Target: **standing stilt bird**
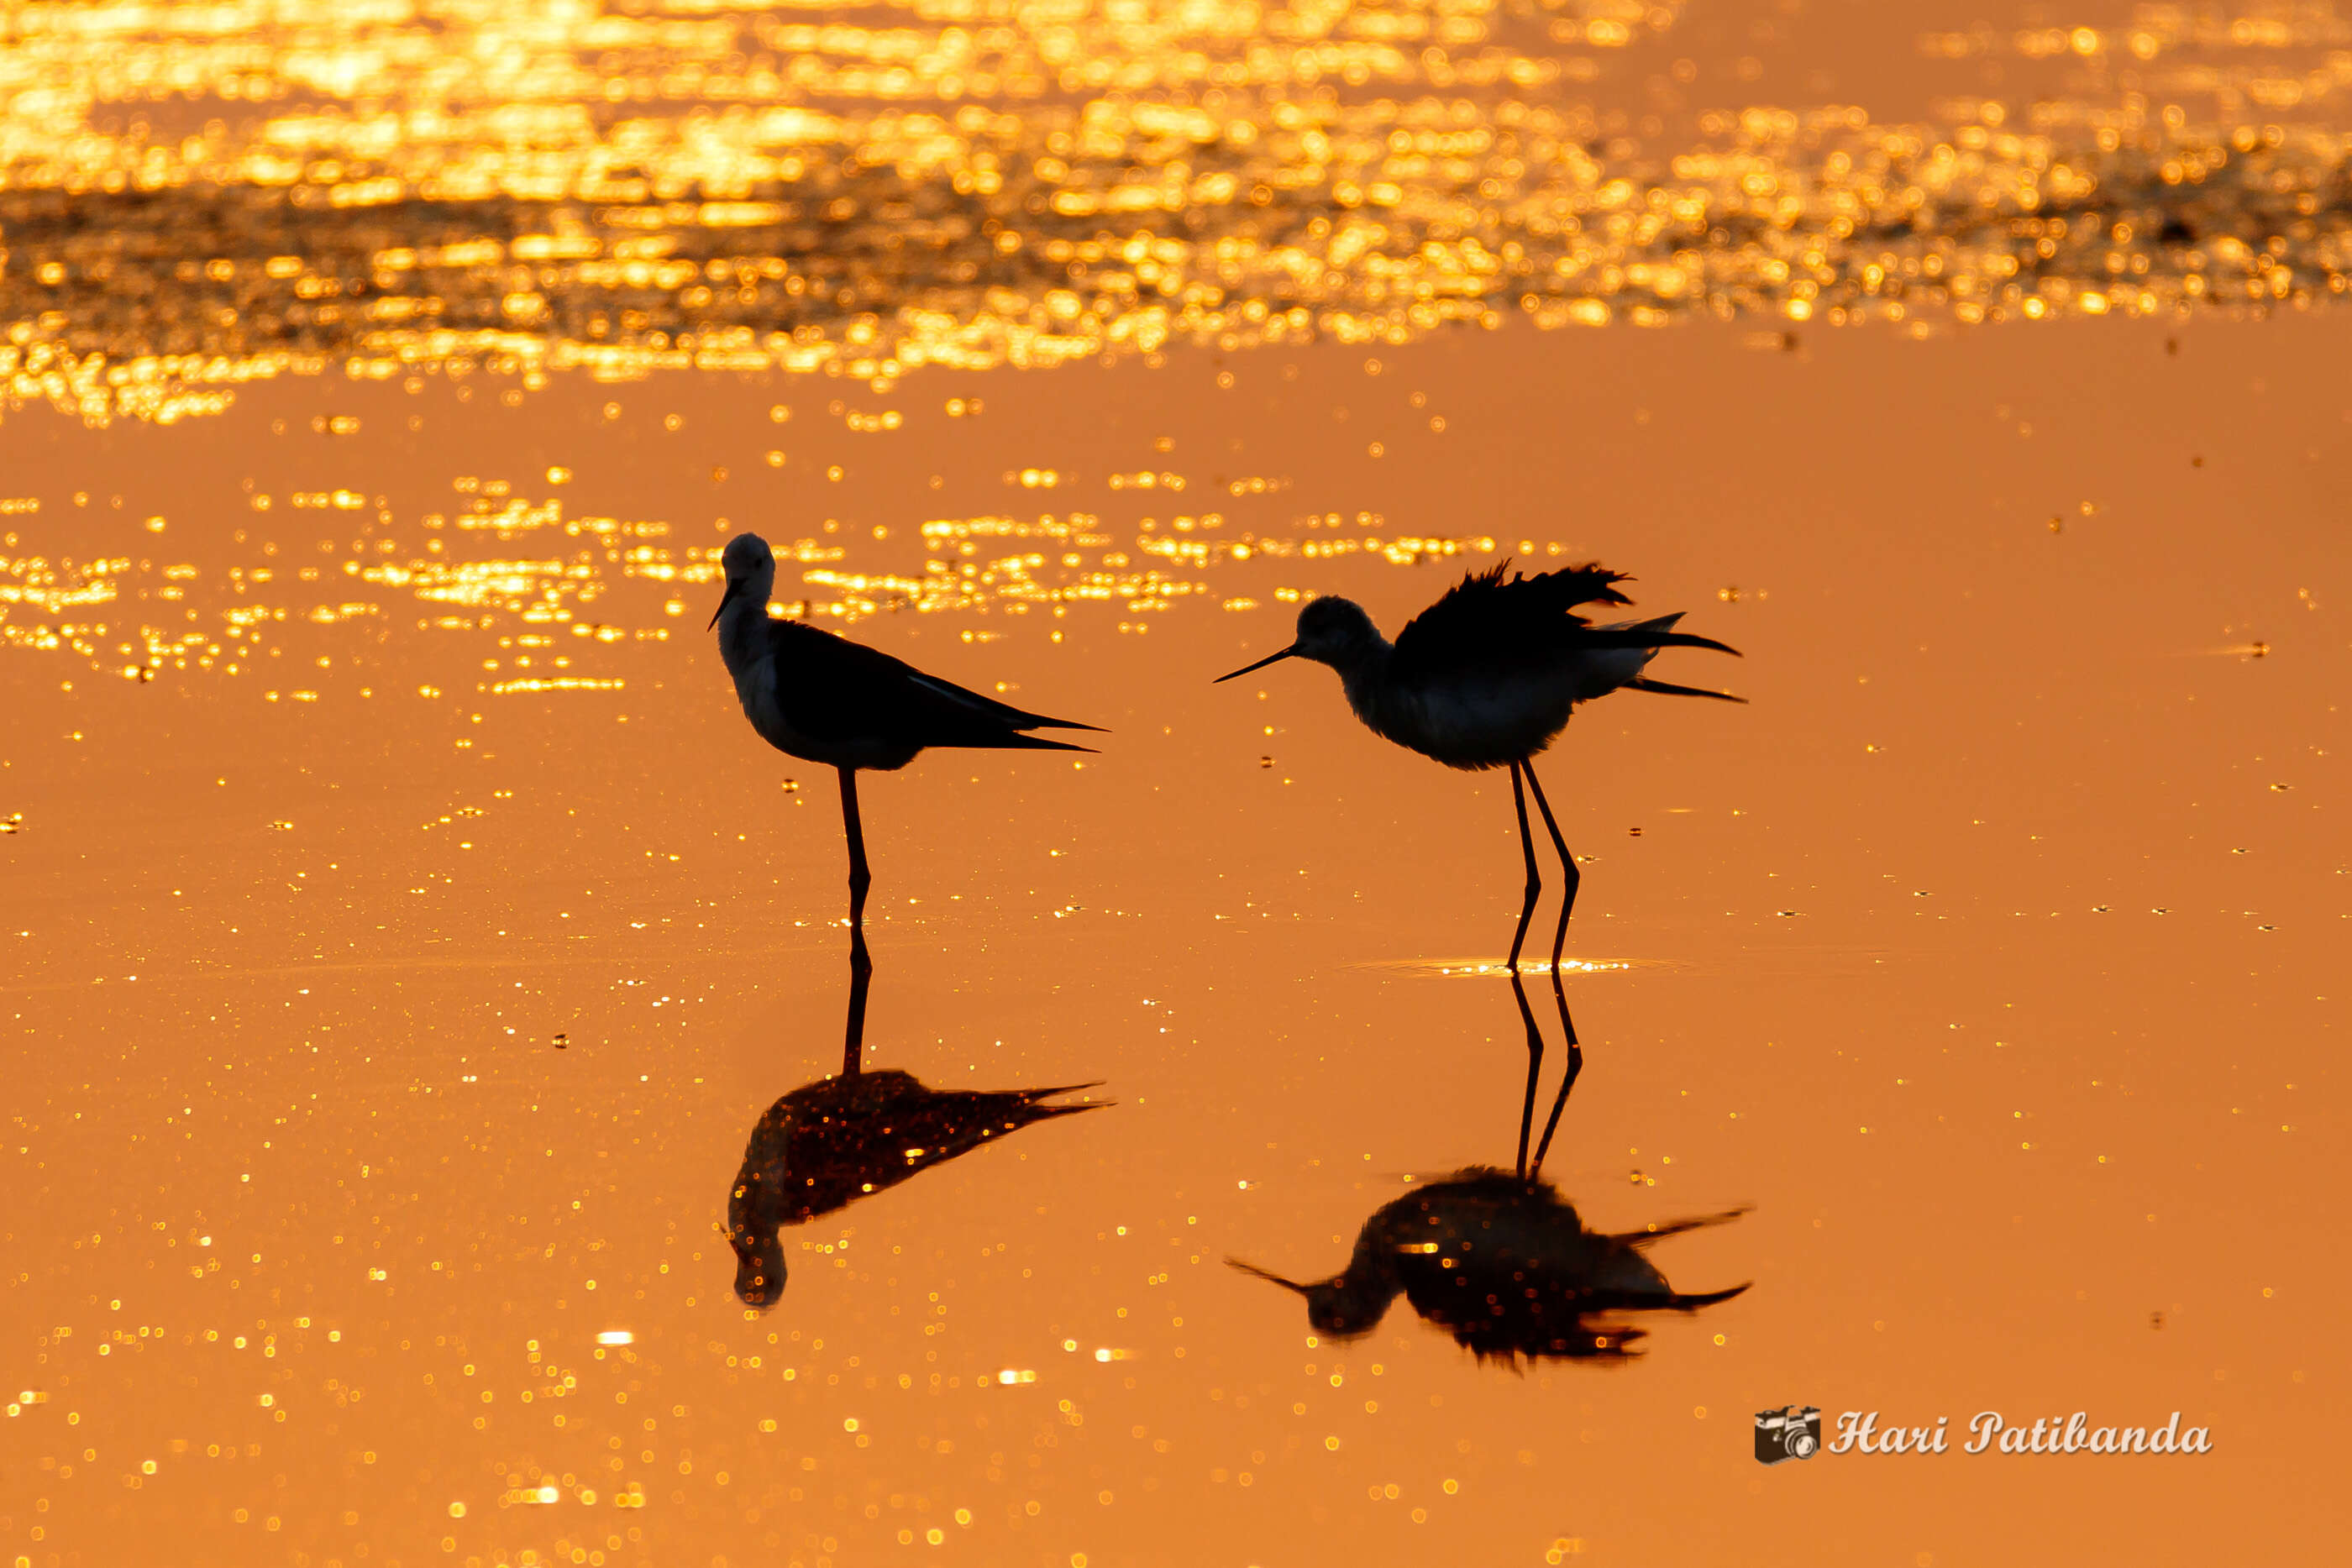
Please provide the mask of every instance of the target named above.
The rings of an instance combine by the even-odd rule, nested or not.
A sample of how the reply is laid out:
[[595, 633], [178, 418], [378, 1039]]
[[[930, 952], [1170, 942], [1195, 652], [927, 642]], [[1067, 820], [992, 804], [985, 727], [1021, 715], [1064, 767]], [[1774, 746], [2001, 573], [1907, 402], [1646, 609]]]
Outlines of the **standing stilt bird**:
[[1470, 575], [1405, 626], [1391, 644], [1360, 606], [1345, 599], [1320, 596], [1301, 609], [1293, 644], [1218, 679], [1227, 681], [1286, 658], [1304, 658], [1336, 669], [1352, 710], [1373, 732], [1450, 767], [1468, 770], [1509, 768], [1527, 873], [1525, 897], [1508, 961], [1514, 971], [1542, 886], [1521, 783], [1532, 789], [1563, 868], [1565, 891], [1551, 959], [1556, 973], [1580, 876], [1532, 768], [1532, 761], [1565, 727], [1574, 706], [1622, 688], [1744, 702], [1729, 694], [1654, 681], [1642, 673], [1661, 647], [1695, 647], [1738, 654], [1726, 643], [1674, 630], [1682, 614], [1596, 626], [1574, 612], [1579, 605], [1631, 603], [1614, 586], [1628, 577], [1592, 564], [1506, 580], [1508, 560]]
[[767, 612], [776, 570], [769, 544], [746, 532], [731, 539], [721, 555], [727, 589], [711, 622], [746, 717], [763, 739], [791, 756], [837, 768], [849, 856], [853, 969], [871, 967], [863, 932], [863, 910], [870, 881], [856, 793], [857, 770], [898, 770], [928, 747], [1087, 751], [1090, 748], [1024, 734], [1036, 728], [1100, 731], [1095, 727], [1025, 712], [922, 672], [901, 661], [798, 622], [772, 619]]

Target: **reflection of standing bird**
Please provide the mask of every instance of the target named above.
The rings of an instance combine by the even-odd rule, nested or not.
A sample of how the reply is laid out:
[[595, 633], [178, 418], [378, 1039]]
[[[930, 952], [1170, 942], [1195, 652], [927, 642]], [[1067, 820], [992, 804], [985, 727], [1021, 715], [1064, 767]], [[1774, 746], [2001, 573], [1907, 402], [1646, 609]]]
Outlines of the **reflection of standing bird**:
[[711, 623], [719, 629], [719, 646], [745, 714], [761, 737], [786, 754], [838, 769], [849, 853], [853, 968], [869, 965], [861, 924], [869, 879], [855, 781], [858, 768], [891, 771], [906, 767], [922, 749], [938, 747], [1085, 751], [1084, 747], [1023, 734], [1036, 728], [1094, 730], [1093, 727], [1025, 712], [917, 670], [900, 660], [796, 622], [773, 620], [766, 613], [776, 571], [773, 555], [764, 539], [746, 532], [730, 540], [721, 556], [728, 585]]
[[913, 1176], [1039, 1121], [1097, 1108], [1108, 1103], [1042, 1104], [1046, 1098], [1095, 1084], [997, 1092], [950, 1092], [929, 1089], [903, 1071], [880, 1070], [829, 1078], [794, 1091], [775, 1102], [753, 1130], [730, 1199], [727, 1235], [739, 1259], [736, 1292], [747, 1305], [765, 1309], [778, 1300], [787, 1277], [778, 1228], [802, 1223], [905, 1181]]
[[1645, 1310], [1693, 1311], [1740, 1294], [1748, 1285], [1700, 1294], [1677, 1293], [1643, 1252], [1665, 1236], [1731, 1220], [1745, 1210], [1674, 1221], [1620, 1235], [1592, 1232], [1549, 1183], [1527, 1181], [1491, 1168], [1472, 1167], [1418, 1189], [1381, 1207], [1364, 1223], [1347, 1269], [1329, 1280], [1303, 1285], [1234, 1260], [1234, 1266], [1305, 1295], [1312, 1325], [1318, 1333], [1349, 1339], [1372, 1332], [1401, 1292], [1421, 1316], [1443, 1327], [1478, 1357], [1622, 1358], [1644, 1330], [1595, 1319], [1602, 1314]]
[[1375, 733], [1455, 768], [1476, 770], [1505, 765], [1511, 772], [1527, 873], [1525, 899], [1508, 960], [1515, 969], [1541, 884], [1521, 781], [1533, 790], [1563, 868], [1565, 891], [1552, 956], [1556, 972], [1580, 876], [1530, 763], [1564, 728], [1574, 706], [1622, 688], [1743, 701], [1727, 694], [1653, 681], [1642, 673], [1661, 647], [1699, 647], [1738, 653], [1723, 643], [1674, 631], [1681, 614], [1595, 627], [1572, 611], [1580, 604], [1629, 604], [1614, 585], [1629, 579], [1595, 564], [1504, 580], [1508, 560], [1470, 576], [1403, 627], [1393, 645], [1382, 637], [1362, 608], [1342, 598], [1318, 597], [1301, 609], [1293, 644], [1223, 677], [1226, 681], [1288, 657], [1307, 658], [1338, 670], [1351, 709]]

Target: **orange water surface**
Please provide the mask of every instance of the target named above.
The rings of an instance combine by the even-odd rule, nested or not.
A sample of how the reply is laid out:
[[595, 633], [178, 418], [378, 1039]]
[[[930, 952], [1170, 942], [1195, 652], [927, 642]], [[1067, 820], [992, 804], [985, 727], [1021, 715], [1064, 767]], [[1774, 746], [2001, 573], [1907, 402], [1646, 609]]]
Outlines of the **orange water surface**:
[[[267, 72], [191, 19], [49, 6], [0, 40], [0, 1564], [557, 1565], [1209, 1564], [2327, 1563], [2340, 1557], [2345, 1039], [2352, 413], [2338, 121], [2347, 29], [2324, 6], [2209, 21], [2156, 9], [2011, 20], [1690, 5], [1535, 6], [1433, 61], [1444, 6], [1361, 13], [1333, 66], [1251, 48], [1253, 20], [1087, 16], [1076, 56], [1160, 61], [1132, 82], [1012, 51], [988, 127], [908, 128], [883, 32], [768, 38], [831, 77], [742, 74], [742, 102], [858, 109], [823, 131], [735, 117], [646, 7], [545, 22], [279, 19], [358, 29], [341, 67], [278, 34]], [[1743, 652], [1668, 651], [1653, 673], [1744, 695], [1744, 707], [1625, 691], [1581, 711], [1539, 768], [1583, 872], [1562, 987], [1585, 1056], [1542, 1174], [1600, 1231], [1743, 1211], [1651, 1254], [1678, 1291], [1749, 1290], [1692, 1313], [1631, 1314], [1627, 1358], [1476, 1357], [1400, 1300], [1372, 1334], [1336, 1342], [1234, 1258], [1300, 1281], [1338, 1274], [1373, 1212], [1465, 1166], [1514, 1165], [1529, 1057], [1503, 961], [1522, 876], [1507, 778], [1446, 771], [1363, 730], [1328, 673], [1296, 662], [1210, 684], [1286, 643], [1305, 599], [1346, 593], [1391, 633], [1461, 575], [1501, 562], [1624, 570], [1637, 606]], [[779, 608], [1018, 705], [1106, 727], [1092, 756], [940, 751], [863, 783], [876, 966], [860, 1060], [944, 1092], [1059, 1087], [1092, 1109], [927, 1157], [781, 1234], [786, 1282], [764, 1311], [738, 1299], [729, 1200], [769, 1108], [844, 1066], [845, 869], [834, 779], [758, 741], [707, 634], [725, 539], [749, 528], [776, 546]], [[1207, 102], [1193, 68], [1233, 72], [1245, 174], [1304, 171], [1265, 210], [1137, 243], [1105, 215], [1182, 141], [1086, 148], [1086, 105]], [[719, 209], [661, 197], [663, 158], [769, 159], [774, 139], [824, 151], [857, 212], [840, 312], [762, 336], [736, 321], [816, 297], [699, 253], [749, 225], [754, 261], [800, 244], [761, 169]], [[1756, 1462], [1755, 1413], [1793, 1404], [1952, 1432], [1951, 1451]], [[1958, 1451], [1979, 1414], [2200, 1430], [2210, 1453], [2122, 1456]], [[856, 181], [971, 182], [1018, 153], [1037, 191], [967, 233]], [[657, 120], [672, 144], [524, 246], [530, 179], [602, 180]], [[1394, 157], [1400, 216], [1363, 232], [1341, 157]], [[244, 96], [112, 112], [184, 57]], [[1541, 1124], [1564, 1055], [1549, 977], [1536, 975]], [[1895, 145], [1914, 120], [1951, 136], [1939, 185]], [[1486, 182], [1528, 197], [1478, 237], [1455, 223]], [[1669, 157], [1676, 135], [1746, 144], [1746, 164]], [[1549, 268], [1522, 300], [1479, 269], [1517, 256]], [[1736, 120], [1763, 93], [1835, 119]], [[467, 196], [446, 148], [499, 165]], [[241, 250], [237, 201], [281, 225]]]

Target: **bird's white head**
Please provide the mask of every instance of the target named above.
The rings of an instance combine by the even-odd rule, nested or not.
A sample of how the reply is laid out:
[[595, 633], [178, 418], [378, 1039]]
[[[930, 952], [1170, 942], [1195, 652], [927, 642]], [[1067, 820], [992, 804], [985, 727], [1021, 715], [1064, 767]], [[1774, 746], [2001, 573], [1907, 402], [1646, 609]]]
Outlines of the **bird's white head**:
[[1299, 613], [1293, 644], [1217, 680], [1229, 680], [1286, 658], [1297, 657], [1326, 664], [1345, 674], [1364, 667], [1388, 646], [1367, 613], [1352, 601], [1327, 595], [1309, 601]]
[[772, 596], [775, 573], [775, 559], [766, 540], [748, 531], [732, 538], [722, 553], [721, 562], [726, 580], [724, 595], [709, 624], [715, 626], [730, 603], [741, 599], [761, 605]]

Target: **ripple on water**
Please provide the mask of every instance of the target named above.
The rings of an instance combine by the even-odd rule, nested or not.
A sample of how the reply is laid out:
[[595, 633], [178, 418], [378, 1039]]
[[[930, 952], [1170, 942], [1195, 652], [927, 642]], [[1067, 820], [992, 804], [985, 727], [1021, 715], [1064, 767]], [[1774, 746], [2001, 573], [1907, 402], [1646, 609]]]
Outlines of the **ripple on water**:
[[[919, 367], [1046, 366], [1191, 343], [1401, 342], [1451, 324], [1659, 324], [1685, 317], [1937, 324], [2311, 304], [2347, 290], [2347, 150], [2328, 117], [2352, 76], [2343, 25], [2323, 5], [2290, 16], [2149, 13], [2130, 26], [1930, 36], [1930, 58], [2063, 59], [2081, 78], [2020, 111], [1984, 98], [1949, 101], [1933, 124], [1882, 124], [1848, 107], [1726, 109], [1696, 116], [1680, 144], [1636, 145], [1578, 93], [1628, 44], [1674, 28], [1678, 6], [1592, 0], [1539, 5], [1540, 27], [1495, 6], [1419, 0], [1374, 10], [1013, 5], [1006, 25], [972, 31], [913, 5], [874, 29], [803, 23], [793, 7], [658, 16], [583, 12], [519, 25], [493, 12], [425, 5], [396, 21], [303, 0], [224, 33], [175, 9], [54, 5], [27, 14], [1, 75], [29, 73], [0, 110], [0, 382], [12, 403], [44, 402], [89, 422], [216, 413], [251, 382], [339, 370], [360, 380], [494, 371], [534, 387], [560, 371], [618, 382], [677, 369], [843, 373], [884, 387]], [[167, 135], [190, 103], [214, 116]]]

